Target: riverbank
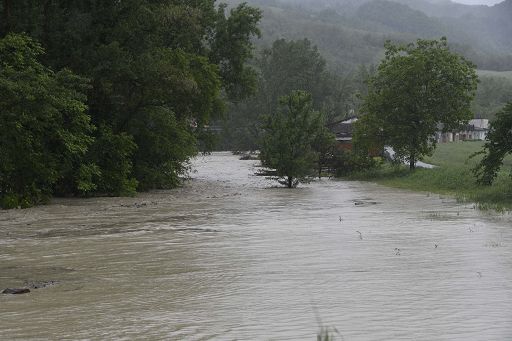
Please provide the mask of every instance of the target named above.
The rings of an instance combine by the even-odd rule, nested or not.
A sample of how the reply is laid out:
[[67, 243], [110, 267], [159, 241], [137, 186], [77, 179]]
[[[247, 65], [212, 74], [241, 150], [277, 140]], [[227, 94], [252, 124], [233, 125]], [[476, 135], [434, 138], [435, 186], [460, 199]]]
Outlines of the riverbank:
[[411, 173], [406, 166], [394, 166], [387, 164], [378, 169], [352, 174], [349, 178], [355, 180], [371, 181], [390, 187], [435, 193], [453, 196], [460, 202], [469, 203], [474, 203], [481, 209], [491, 209], [499, 211], [512, 211], [512, 179], [509, 174], [512, 167], [512, 157], [507, 157], [497, 179], [492, 186], [484, 186], [476, 184], [474, 176], [471, 170], [479, 161], [481, 157], [468, 158], [483, 147], [483, 142], [459, 142], [457, 143], [439, 144], [433, 156], [425, 159], [425, 162], [438, 166], [433, 169], [418, 169]]

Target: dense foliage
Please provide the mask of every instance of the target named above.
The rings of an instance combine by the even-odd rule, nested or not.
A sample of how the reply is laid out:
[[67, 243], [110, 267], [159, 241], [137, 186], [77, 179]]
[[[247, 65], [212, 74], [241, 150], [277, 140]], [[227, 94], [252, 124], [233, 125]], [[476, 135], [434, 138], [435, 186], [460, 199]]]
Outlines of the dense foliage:
[[[262, 38], [255, 43], [261, 49], [271, 46], [276, 39], [299, 40], [306, 38], [316, 46], [326, 62], [326, 69], [343, 81], [340, 85], [347, 94], [346, 98], [351, 99], [351, 109], [358, 109], [357, 95], [358, 91], [357, 84], [361, 78], [357, 77], [357, 69], [362, 65], [369, 66], [378, 62], [384, 54], [383, 46], [386, 40], [404, 44], [419, 39], [434, 39], [440, 36], [447, 36], [450, 40], [450, 49], [476, 64], [480, 70], [512, 70], [512, 46], [508, 37], [512, 32], [509, 19], [512, 12], [511, 0], [493, 7], [479, 6], [469, 6], [447, 1], [403, 0], [382, 1], [355, 0], [247, 0], [251, 4], [261, 7], [264, 13], [261, 24]], [[493, 72], [482, 75], [478, 93], [473, 102], [473, 111], [477, 117], [493, 119], [494, 115], [510, 98], [512, 91], [512, 83], [504, 80], [501, 76], [506, 73]], [[243, 106], [232, 110], [236, 112], [245, 111], [249, 117], [251, 112]], [[238, 126], [245, 126], [243, 120], [234, 113], [234, 118], [239, 120]], [[238, 3], [243, 0], [229, 0], [230, 3]], [[255, 132], [251, 125], [249, 132]], [[239, 148], [247, 148], [245, 144]]]
[[503, 108], [508, 102], [512, 100], [512, 79], [510, 72], [505, 73], [487, 72], [480, 71], [478, 74], [479, 76], [479, 83], [475, 99], [473, 102], [473, 110], [479, 117], [491, 119], [491, 121], [495, 119], [495, 114]]
[[[361, 63], [367, 64], [378, 61], [383, 52], [382, 45], [387, 39], [403, 43], [418, 39], [431, 39], [441, 36], [449, 37], [453, 49], [475, 63], [479, 69], [498, 70], [512, 70], [512, 45], [509, 38], [512, 34], [512, 0], [507, 0], [493, 7], [464, 5], [451, 1], [413, 0], [249, 0], [248, 2], [263, 9], [265, 14], [261, 26], [264, 46], [279, 38], [294, 39], [308, 38], [317, 45], [329, 63], [336, 67], [353, 68]], [[229, 2], [238, 3], [245, 0], [229, 0]]]
[[[55, 87], [55, 98], [37, 98], [42, 103], [29, 111], [20, 109], [31, 120], [43, 114], [45, 106], [57, 101], [73, 107], [70, 114], [90, 117], [91, 122], [81, 119], [85, 128], [74, 126], [75, 122], [66, 118], [61, 121], [82, 134], [79, 146], [70, 146], [73, 155], [65, 158], [66, 168], [53, 170], [42, 164], [34, 168], [56, 179], [47, 184], [32, 183], [35, 192], [67, 194], [125, 194], [140, 190], [175, 186], [186, 171], [189, 158], [198, 152], [198, 145], [210, 145], [207, 128], [212, 118], [219, 117], [223, 112], [226, 99], [234, 100], [246, 97], [254, 91], [256, 84], [255, 71], [246, 64], [252, 53], [251, 38], [260, 34], [257, 25], [261, 16], [260, 11], [243, 4], [229, 10], [223, 5], [217, 6], [214, 0], [132, 0], [122, 1], [84, 0], [77, 1], [49, 0], [41, 1], [27, 0], [7, 1], [2, 4], [0, 38], [10, 33], [25, 32], [40, 43], [47, 53], [43, 56], [41, 46], [31, 42], [32, 46], [11, 46], [8, 51], [32, 54], [31, 63], [38, 63], [35, 68], [17, 67], [22, 72], [33, 72], [30, 86], [35, 89]], [[2, 100], [2, 115], [19, 116], [10, 100], [24, 96], [32, 98], [29, 92], [14, 88]], [[53, 121], [38, 135], [28, 134], [38, 145], [60, 131], [61, 123]], [[19, 178], [28, 179], [22, 172], [14, 176], [13, 169], [28, 168], [20, 160], [11, 160], [14, 165], [1, 173], [2, 181], [13, 183]], [[2, 150], [15, 147], [8, 142], [11, 132], [1, 127]], [[58, 144], [52, 143], [42, 157], [62, 153]], [[2, 71], [6, 78], [19, 77], [8, 73], [11, 66]], [[52, 75], [49, 68], [56, 70], [69, 69]], [[72, 74], [88, 78], [88, 83]], [[25, 196], [16, 188], [15, 193]], [[80, 100], [81, 107], [73, 103]]]
[[418, 40], [416, 44], [400, 45], [386, 44], [386, 57], [379, 66], [377, 74], [370, 79], [369, 92], [364, 104], [365, 116], [357, 124], [358, 136], [362, 142], [373, 147], [378, 144], [392, 146], [399, 160], [408, 160], [412, 170], [415, 166], [416, 161], [425, 155], [431, 155], [436, 143], [435, 134], [440, 124], [447, 130], [454, 130], [473, 117], [470, 108], [477, 86], [477, 76], [473, 64], [448, 49], [447, 41], [443, 38], [439, 41]]
[[85, 191], [94, 186], [86, 175], [92, 166], [84, 160], [88, 149], [93, 142], [91, 135], [94, 129], [86, 112], [85, 95], [88, 85], [86, 80], [75, 75], [67, 69], [55, 72], [41, 64], [38, 59], [44, 51], [40, 45], [28, 37], [21, 35], [9, 35], [0, 41], [0, 120], [1, 124], [0, 139], [0, 204], [4, 207], [24, 207], [46, 200], [54, 190], [66, 188], [75, 191]]
[[228, 113], [228, 119], [224, 123], [224, 147], [230, 149], [246, 150], [258, 148], [262, 129], [260, 121], [262, 117], [273, 113], [277, 110], [280, 98], [289, 94], [294, 90], [302, 90], [311, 93], [314, 109], [324, 112], [328, 121], [348, 113], [354, 106], [353, 94], [355, 86], [349, 79], [338, 77], [328, 72], [325, 59], [321, 55], [316, 47], [307, 39], [292, 41], [281, 39], [275, 41], [270, 48], [264, 49], [258, 57], [255, 63], [260, 75], [256, 95], [246, 100], [233, 104]]
[[496, 178], [501, 167], [502, 167], [505, 156], [512, 153], [512, 103], [508, 103], [496, 116], [496, 120], [492, 122], [486, 140], [483, 150], [480, 154], [484, 154], [483, 158], [476, 168], [474, 168], [474, 172], [480, 183], [488, 185], [492, 184]]
[[334, 140], [334, 136], [326, 134], [324, 128], [324, 121], [322, 115], [313, 109], [312, 95], [304, 91], [293, 91], [289, 96], [285, 96], [280, 99], [280, 105], [278, 110], [266, 118], [265, 133], [260, 156], [263, 165], [275, 171], [278, 180], [289, 188], [296, 187], [300, 181], [303, 181], [314, 174], [315, 167], [318, 165], [319, 153], [315, 148], [320, 137], [322, 145]]

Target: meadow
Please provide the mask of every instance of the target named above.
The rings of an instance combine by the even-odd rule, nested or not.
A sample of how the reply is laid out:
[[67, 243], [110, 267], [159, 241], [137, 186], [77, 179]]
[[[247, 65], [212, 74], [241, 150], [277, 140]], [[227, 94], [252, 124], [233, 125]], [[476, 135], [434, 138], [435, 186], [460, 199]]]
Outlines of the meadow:
[[481, 209], [492, 209], [498, 211], [512, 211], [512, 178], [510, 174], [512, 167], [512, 157], [507, 157], [497, 179], [492, 186], [478, 185], [472, 171], [479, 161], [481, 156], [470, 157], [475, 153], [481, 150], [484, 143], [480, 142], [459, 142], [439, 144], [431, 157], [427, 157], [424, 161], [437, 166], [433, 169], [417, 169], [412, 172], [405, 166], [398, 166], [385, 163], [379, 168], [351, 175], [352, 179], [371, 181], [387, 186], [399, 188], [454, 196], [459, 202], [474, 203]]
[[477, 74], [482, 77], [499, 77], [506, 78], [510, 80], [512, 80], [512, 71], [501, 71], [481, 70], [477, 70]]

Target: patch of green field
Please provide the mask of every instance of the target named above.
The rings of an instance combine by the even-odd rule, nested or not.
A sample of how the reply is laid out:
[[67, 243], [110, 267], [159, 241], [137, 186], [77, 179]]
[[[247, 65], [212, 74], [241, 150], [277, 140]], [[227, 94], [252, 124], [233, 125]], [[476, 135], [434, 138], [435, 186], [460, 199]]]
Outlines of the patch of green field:
[[455, 166], [460, 167], [467, 166], [472, 167], [476, 165], [481, 158], [481, 156], [470, 158], [471, 155], [483, 149], [484, 141], [468, 141], [466, 142], [458, 142], [438, 144], [432, 157], [426, 157], [424, 161], [438, 166]]
[[[484, 141], [467, 141], [463, 142], [458, 142], [438, 144], [432, 157], [426, 157], [424, 161], [438, 166], [449, 167], [467, 167], [472, 168], [481, 160], [482, 156], [478, 155], [471, 158], [472, 155], [482, 150], [485, 143]], [[512, 168], [512, 156], [507, 156], [504, 161], [504, 168]]]
[[417, 169], [411, 173], [406, 166], [392, 166], [387, 164], [378, 169], [354, 174], [350, 177], [354, 179], [372, 181], [392, 187], [450, 195], [455, 197], [461, 202], [473, 202], [483, 209], [494, 209], [499, 211], [512, 210], [512, 180], [510, 173], [512, 166], [512, 157], [507, 158], [498, 177], [492, 186], [486, 186], [478, 185], [471, 170], [481, 157], [469, 159], [469, 156], [482, 149], [483, 142], [455, 142], [457, 143], [440, 144], [432, 157], [424, 159], [425, 161], [437, 165], [436, 169]]
[[512, 80], [512, 71], [497, 71], [481, 70], [477, 70], [477, 72], [478, 76], [485, 77], [501, 77], [506, 78]]

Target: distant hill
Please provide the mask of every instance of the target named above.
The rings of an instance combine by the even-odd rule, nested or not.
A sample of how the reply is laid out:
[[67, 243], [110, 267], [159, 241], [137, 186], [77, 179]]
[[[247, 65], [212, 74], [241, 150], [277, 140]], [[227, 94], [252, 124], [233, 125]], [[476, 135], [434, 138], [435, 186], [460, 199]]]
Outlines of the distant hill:
[[[376, 62], [381, 58], [384, 40], [408, 42], [421, 38], [439, 38], [446, 35], [454, 50], [463, 54], [477, 64], [479, 68], [499, 71], [512, 70], [512, 6], [512, 0], [507, 0], [494, 6], [472, 6], [455, 3], [448, 0], [246, 0], [252, 5], [262, 8], [264, 12], [262, 27], [263, 38], [257, 45], [266, 47], [274, 40], [279, 38], [298, 39], [306, 37], [316, 44], [333, 68], [352, 68], [359, 64]], [[240, 3], [240, 0], [228, 0], [230, 4]]]

